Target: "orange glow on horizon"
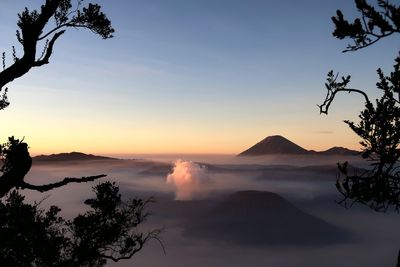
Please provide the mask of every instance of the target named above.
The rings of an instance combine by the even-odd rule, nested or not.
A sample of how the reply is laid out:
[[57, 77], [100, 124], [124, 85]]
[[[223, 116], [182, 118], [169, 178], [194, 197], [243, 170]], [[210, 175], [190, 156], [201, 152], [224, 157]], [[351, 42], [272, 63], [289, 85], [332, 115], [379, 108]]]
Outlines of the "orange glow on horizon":
[[[360, 149], [358, 137], [341, 121], [336, 117], [321, 117], [317, 114], [313, 114], [311, 119], [289, 117], [285, 120], [272, 121], [268, 124], [255, 121], [246, 121], [239, 124], [229, 122], [221, 123], [205, 121], [189, 121], [185, 123], [176, 122], [150, 121], [140, 118], [134, 120], [127, 118], [102, 117], [82, 116], [66, 114], [60, 114], [44, 110], [35, 115], [30, 115], [31, 110], [21, 107], [11, 107], [4, 110], [3, 125], [8, 125], [0, 133], [0, 142], [6, 142], [8, 135], [24, 140], [30, 145], [30, 153], [34, 155], [58, 153], [75, 151], [93, 154], [228, 154], [235, 155], [247, 149], [268, 136], [273, 135], [281, 135], [300, 146], [308, 150], [322, 151], [335, 146], [340, 146], [356, 150]], [[335, 129], [335, 132], [325, 131], [320, 129]], [[23, 120], [22, 124], [16, 123]], [[314, 119], [319, 123], [313, 123]], [[34, 118], [29, 120], [25, 118]]]
[[[76, 151], [86, 153], [103, 155], [104, 154], [179, 154], [195, 154], [236, 155], [252, 146], [264, 138], [249, 140], [230, 140], [222, 143], [223, 140], [210, 138], [201, 142], [195, 138], [175, 138], [169, 137], [154, 139], [149, 138], [147, 141], [144, 137], [130, 140], [123, 138], [119, 139], [115, 138], [108, 139], [104, 136], [96, 140], [81, 137], [83, 138], [68, 136], [63, 143], [62, 138], [53, 138], [55, 139], [46, 138], [44, 142], [27, 136], [24, 140], [30, 145], [30, 152], [32, 155], [47, 154], [53, 154]], [[282, 135], [285, 137], [300, 146], [308, 150], [323, 151], [335, 146], [340, 146], [355, 150], [360, 150], [360, 146], [357, 138], [342, 138], [338, 137], [325, 140], [325, 138], [310, 140], [310, 137], [293, 137]], [[311, 141], [314, 144], [310, 145]]]

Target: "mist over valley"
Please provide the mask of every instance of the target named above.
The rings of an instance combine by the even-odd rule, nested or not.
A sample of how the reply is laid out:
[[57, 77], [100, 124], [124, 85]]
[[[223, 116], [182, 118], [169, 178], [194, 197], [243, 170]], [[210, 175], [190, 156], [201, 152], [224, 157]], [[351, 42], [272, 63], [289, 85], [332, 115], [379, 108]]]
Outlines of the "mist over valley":
[[[152, 214], [146, 226], [166, 229], [161, 237], [166, 250], [166, 256], [157, 242], [150, 242], [147, 249], [136, 255], [129, 261], [118, 263], [109, 263], [108, 266], [130, 266], [134, 264], [142, 266], [219, 266], [223, 265], [244, 266], [318, 266], [323, 262], [325, 266], [376, 266], [380, 264], [391, 266], [396, 260], [391, 256], [396, 253], [399, 235], [385, 229], [394, 229], [400, 221], [397, 214], [379, 214], [356, 204], [350, 211], [335, 203], [342, 198], [334, 186], [338, 172], [336, 164], [339, 159], [346, 159], [356, 168], [363, 168], [365, 164], [355, 156], [319, 155], [312, 154], [304, 155], [279, 154], [251, 157], [238, 157], [234, 155], [179, 155], [158, 155], [139, 158], [135, 155], [122, 159], [97, 157], [89, 159], [83, 154], [83, 159], [63, 155], [62, 160], [35, 159], [27, 180], [37, 183], [44, 183], [64, 177], [107, 174], [107, 178], [118, 184], [124, 197], [155, 197], [156, 201], [148, 207]], [[91, 188], [95, 183], [73, 184], [48, 192], [44, 201], [42, 194], [24, 189], [24, 193], [29, 200], [42, 201], [42, 206], [53, 204], [60, 205], [65, 216], [72, 216], [84, 210], [83, 201], [90, 196]]]

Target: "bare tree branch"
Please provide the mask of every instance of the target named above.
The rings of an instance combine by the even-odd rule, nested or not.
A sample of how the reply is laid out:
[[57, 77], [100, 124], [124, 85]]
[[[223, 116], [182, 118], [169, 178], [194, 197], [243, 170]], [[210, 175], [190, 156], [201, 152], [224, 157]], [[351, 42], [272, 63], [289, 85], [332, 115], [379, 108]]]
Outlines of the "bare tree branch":
[[[377, 38], [373, 39], [375, 40], [370, 40], [364, 44], [362, 45], [348, 45], [347, 48], [342, 51], [344, 53], [349, 52], [353, 52], [358, 50], [361, 49], [368, 47], [376, 43], [382, 39], [383, 38], [391, 35], [395, 32], [391, 32], [391, 33], [379, 35], [376, 35], [371, 33], [369, 34]], [[397, 30], [396, 32], [399, 33]]]
[[400, 15], [398, 6], [391, 4], [387, 1], [378, 1], [378, 6], [369, 5], [366, 0], [356, 0], [357, 9], [361, 12], [361, 19], [357, 18], [352, 22], [350, 22], [344, 18], [343, 13], [337, 9], [336, 16], [332, 16], [332, 20], [335, 25], [335, 29], [333, 33], [334, 36], [340, 39], [349, 38], [353, 40], [353, 44], [348, 44], [346, 49], [342, 52], [356, 51], [360, 49], [368, 47], [374, 44], [380, 40], [395, 33], [400, 33], [400, 26], [399, 19]]
[[43, 59], [38, 60], [33, 63], [33, 66], [36, 67], [44, 65], [49, 63], [49, 59], [52, 54], [55, 41], [66, 31], [64, 29], [63, 31], [57, 32], [52, 38], [49, 42], [44, 56]]
[[41, 185], [36, 185], [30, 184], [24, 181], [26, 175], [30, 170], [32, 163], [32, 159], [29, 154], [27, 144], [10, 136], [9, 142], [0, 146], [0, 155], [3, 159], [4, 162], [1, 170], [3, 174], [0, 178], [0, 198], [4, 197], [6, 194], [14, 188], [29, 189], [44, 192], [72, 183], [80, 183], [93, 181], [108, 176], [104, 174], [94, 176], [90, 176], [78, 178], [72, 178], [68, 177], [59, 182]]
[[26, 189], [35, 190], [41, 192], [49, 191], [50, 190], [64, 186], [70, 183], [78, 183], [89, 182], [108, 176], [104, 174], [100, 174], [102, 175], [91, 176], [78, 178], [71, 178], [69, 177], [65, 178], [61, 181], [55, 183], [40, 185], [36, 185], [30, 184], [24, 181], [18, 186], [22, 189]]
[[358, 89], [348, 88], [346, 87], [350, 81], [350, 76], [345, 77], [341, 77], [342, 81], [341, 82], [337, 82], [338, 74], [335, 76], [332, 71], [330, 71], [327, 76], [327, 83], [325, 83], [325, 86], [327, 90], [327, 94], [324, 101], [321, 105], [316, 105], [318, 106], [320, 110], [320, 114], [328, 114], [329, 108], [333, 101], [337, 93], [342, 92], [352, 93], [352, 92], [361, 94], [364, 98], [366, 102], [366, 103], [370, 103], [370, 101], [367, 94], [363, 91]]
[[351, 92], [358, 93], [364, 96], [366, 102], [369, 102], [369, 99], [366, 93], [361, 90], [357, 89], [345, 88], [347, 89], [338, 89], [334, 91], [328, 92], [328, 93], [324, 101], [321, 105], [317, 105], [320, 109], [320, 114], [328, 114], [329, 108], [335, 97], [337, 93], [342, 92], [353, 93]]
[[[137, 240], [138, 246], [134, 249], [127, 253], [120, 254], [120, 252], [114, 248], [113, 247], [114, 254], [118, 254], [117, 255], [101, 253], [101, 257], [106, 259], [110, 259], [115, 262], [119, 262], [118, 261], [132, 258], [133, 256], [143, 248], [144, 244], [148, 242], [148, 240], [153, 239], [157, 241], [160, 245], [164, 253], [164, 255], [166, 255], [166, 251], [164, 246], [159, 236], [162, 231], [163, 230], [157, 229], [146, 234], [144, 238], [138, 237], [137, 236]], [[106, 251], [108, 250], [109, 251], [111, 249], [107, 248]]]
[[[104, 39], [111, 38], [114, 31], [108, 18], [101, 10], [100, 5], [88, 3], [89, 5], [80, 9], [80, 2], [78, 2], [78, 7], [74, 10], [70, 10], [72, 6], [67, 1], [59, 0], [46, 0], [39, 11], [35, 10], [31, 11], [26, 8], [22, 13], [18, 14], [19, 19], [17, 24], [19, 28], [16, 35], [18, 42], [23, 46], [23, 54], [20, 58], [13, 54], [14, 59], [14, 63], [6, 68], [4, 63], [5, 55], [3, 55], [3, 69], [0, 73], [0, 90], [7, 84], [29, 72], [31, 68], [41, 66], [48, 63], [53, 51], [54, 42], [65, 32], [66, 28], [86, 28], [99, 35]], [[45, 52], [44, 57], [37, 59], [36, 55], [38, 47], [41, 41], [55, 32], [47, 47], [44, 48]], [[56, 27], [42, 36], [42, 33], [50, 18], [56, 18]], [[6, 95], [0, 97], [0, 110], [8, 106]]]

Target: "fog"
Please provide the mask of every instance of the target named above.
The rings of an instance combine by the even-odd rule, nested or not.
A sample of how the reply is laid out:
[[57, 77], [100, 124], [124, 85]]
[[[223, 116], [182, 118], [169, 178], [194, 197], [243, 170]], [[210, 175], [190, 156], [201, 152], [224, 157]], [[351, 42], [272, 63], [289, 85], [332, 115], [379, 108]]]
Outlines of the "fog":
[[[150, 228], [166, 228], [161, 237], [166, 250], [166, 256], [157, 242], [151, 242], [130, 260], [116, 263], [111, 262], [106, 266], [185, 266], [189, 267], [210, 266], [382, 266], [395, 266], [400, 245], [400, 234], [397, 230], [400, 220], [400, 215], [393, 213], [377, 213], [361, 206], [345, 209], [334, 202], [341, 199], [334, 185], [337, 174], [335, 162], [347, 160], [354, 166], [365, 167], [363, 163], [352, 157], [345, 158], [307, 156], [289, 157], [240, 158], [227, 155], [218, 156], [176, 155], [153, 156], [149, 155], [132, 155], [123, 160], [106, 160], [98, 161], [34, 163], [32, 169], [27, 178], [29, 182], [39, 184], [58, 180], [64, 177], [76, 177], [101, 174], [108, 174], [103, 180], [112, 180], [118, 184], [124, 197], [156, 197], [157, 202], [149, 207], [153, 215], [145, 225]], [[268, 241], [270, 233], [265, 231], [265, 243], [251, 242], [251, 236], [241, 242], [244, 237], [228, 231], [228, 238], [218, 233], [230, 230], [221, 226], [230, 224], [231, 213], [219, 216], [222, 212], [214, 212], [231, 203], [233, 212], [237, 212], [238, 202], [225, 202], [233, 193], [246, 190], [272, 191], [271, 199], [281, 196], [288, 201], [289, 208], [279, 208], [263, 203], [257, 212], [248, 216], [240, 225], [244, 229], [243, 233], [254, 233], [245, 230], [253, 228], [263, 234], [262, 226], [271, 221], [271, 225], [281, 232], [283, 243], [276, 245]], [[64, 217], [72, 217], [84, 210], [83, 200], [92, 196], [91, 187], [99, 182], [84, 184], [73, 184], [43, 194], [27, 190], [23, 191], [29, 201], [43, 201], [41, 205], [45, 207], [55, 204], [61, 206]], [[285, 232], [290, 231], [299, 225], [305, 230], [305, 242], [315, 231], [300, 225], [305, 221], [320, 225], [325, 234], [318, 234], [318, 242], [314, 243], [294, 241], [290, 238], [284, 239]], [[290, 225], [277, 226], [272, 223], [273, 219], [278, 218], [276, 222], [287, 215], [282, 211], [294, 209], [306, 219], [293, 219]], [[207, 219], [206, 213], [216, 222], [220, 232], [212, 232], [214, 228], [202, 227], [209, 222], [199, 220], [199, 218]], [[189, 183], [180, 183], [183, 171], [190, 174]], [[184, 168], [177, 172], [179, 166]], [[342, 237], [333, 239], [337, 235]]]

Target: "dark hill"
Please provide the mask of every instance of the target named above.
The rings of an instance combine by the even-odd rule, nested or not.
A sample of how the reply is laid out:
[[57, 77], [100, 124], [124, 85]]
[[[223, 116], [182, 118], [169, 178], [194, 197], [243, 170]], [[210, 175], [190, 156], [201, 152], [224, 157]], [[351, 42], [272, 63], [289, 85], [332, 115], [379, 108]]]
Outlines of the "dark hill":
[[34, 161], [41, 161], [39, 162], [46, 161], [75, 161], [96, 160], [118, 160], [115, 158], [108, 157], [102, 156], [98, 156], [90, 154], [87, 154], [79, 152], [73, 152], [69, 153], [63, 153], [47, 155], [42, 155], [36, 156], [32, 158]]
[[200, 239], [220, 241], [230, 243], [235, 243], [251, 245], [267, 245], [304, 246], [325, 245], [348, 241], [351, 239], [351, 235], [347, 232], [330, 224], [323, 220], [306, 213], [297, 208], [280, 196], [274, 193], [259, 191], [240, 191], [229, 196], [209, 211], [198, 215], [199, 217], [192, 221], [185, 224], [185, 234]]
[[324, 151], [318, 152], [319, 153], [323, 155], [358, 155], [359, 153], [358, 151], [352, 150], [342, 147], [333, 147], [329, 149]]
[[308, 152], [307, 150], [301, 147], [287, 139], [279, 135], [269, 136], [253, 146], [239, 154], [239, 156], [254, 156], [258, 155], [279, 154], [307, 154]]

